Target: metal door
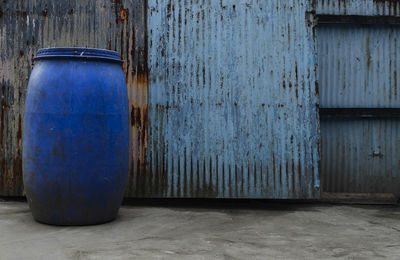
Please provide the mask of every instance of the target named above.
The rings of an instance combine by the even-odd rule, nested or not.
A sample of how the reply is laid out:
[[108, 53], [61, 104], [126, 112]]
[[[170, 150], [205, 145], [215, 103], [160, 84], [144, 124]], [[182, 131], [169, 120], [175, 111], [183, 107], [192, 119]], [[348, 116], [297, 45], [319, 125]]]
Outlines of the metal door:
[[317, 28], [318, 76], [320, 90], [321, 134], [322, 149], [321, 162], [321, 168], [323, 191], [337, 193], [385, 194], [398, 193], [400, 189], [400, 78], [400, 50], [400, 26], [394, 23], [399, 20], [393, 17], [343, 16], [320, 16], [320, 24]]

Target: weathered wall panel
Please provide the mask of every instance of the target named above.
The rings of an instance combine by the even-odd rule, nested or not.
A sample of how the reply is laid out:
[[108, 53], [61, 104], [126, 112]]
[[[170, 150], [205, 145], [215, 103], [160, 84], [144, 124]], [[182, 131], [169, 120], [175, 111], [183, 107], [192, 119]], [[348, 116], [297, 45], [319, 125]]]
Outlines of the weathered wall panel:
[[397, 0], [312, 0], [315, 10], [317, 14], [324, 14], [347, 15], [369, 15], [400, 16], [400, 2]]
[[315, 53], [310, 2], [297, 0], [246, 1], [215, 1], [207, 0], [175, 1], [150, 0], [148, 8], [149, 42], [149, 174], [137, 183], [135, 196], [150, 197], [309, 198], [319, 198], [319, 178], [318, 174], [319, 146], [317, 107], [318, 100], [315, 82]]
[[363, 108], [389, 108], [400, 107], [400, 74], [398, 75], [400, 67], [400, 26], [394, 25], [364, 25], [345, 24], [341, 25], [317, 25], [318, 64], [320, 68], [318, 71], [318, 77], [320, 89], [320, 106], [332, 108], [354, 107]]
[[147, 93], [147, 56], [145, 31], [146, 25], [146, 2], [122, 0], [109, 1], [104, 0], [96, 1], [63, 1], [37, 0], [25, 1], [1, 1], [0, 6], [0, 82], [1, 86], [0, 137], [0, 195], [22, 195], [21, 142], [24, 105], [27, 83], [33, 63], [32, 58], [39, 48], [62, 46], [71, 46], [104, 48], [119, 51], [125, 61], [123, 66], [126, 76], [131, 108], [131, 122], [132, 156], [131, 177], [143, 169], [146, 151]]
[[[399, 84], [399, 55], [400, 25], [386, 24], [359, 24], [350, 22], [346, 24], [322, 24], [317, 26], [318, 79], [320, 88], [320, 108], [330, 108], [332, 112], [337, 108], [359, 108], [381, 116], [380, 118], [369, 117], [359, 118], [349, 115], [345, 118], [333, 117], [321, 121], [321, 140], [322, 144], [321, 163], [321, 179], [323, 191], [337, 193], [393, 193], [399, 196], [400, 178], [400, 163], [398, 147], [400, 143], [399, 128], [399, 119], [392, 117], [387, 111], [393, 114], [400, 107]], [[400, 1], [372, 1], [351, 0], [341, 1], [324, 1], [314, 1], [317, 14], [350, 15], [360, 15], [379, 20], [381, 16], [392, 17], [398, 17], [400, 13]]]
[[400, 197], [400, 161], [399, 157], [400, 153], [400, 120], [357, 119], [359, 120], [325, 120], [321, 122], [321, 138], [322, 142], [321, 163], [321, 181], [323, 185], [323, 191], [330, 192], [357, 193], [394, 193]]

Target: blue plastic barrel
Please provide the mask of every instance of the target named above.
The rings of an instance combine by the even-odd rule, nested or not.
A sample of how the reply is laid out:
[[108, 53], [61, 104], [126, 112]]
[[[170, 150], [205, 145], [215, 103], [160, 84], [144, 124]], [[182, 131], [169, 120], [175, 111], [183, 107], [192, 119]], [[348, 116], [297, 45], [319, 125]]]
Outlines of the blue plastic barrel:
[[116, 216], [122, 200], [127, 180], [129, 155], [129, 112], [127, 91], [119, 54], [114, 51], [84, 48], [49, 48], [39, 50], [35, 59], [35, 64], [29, 80], [24, 119], [23, 154], [23, 173], [26, 195], [34, 218], [40, 222], [59, 225], [81, 225], [102, 223], [113, 220]]

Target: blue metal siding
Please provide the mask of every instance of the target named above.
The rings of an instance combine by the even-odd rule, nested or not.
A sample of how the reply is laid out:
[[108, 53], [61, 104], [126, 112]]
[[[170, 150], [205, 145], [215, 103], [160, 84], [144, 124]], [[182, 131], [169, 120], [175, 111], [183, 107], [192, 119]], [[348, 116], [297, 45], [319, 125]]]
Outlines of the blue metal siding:
[[320, 194], [318, 169], [319, 157], [319, 129], [317, 111], [318, 96], [315, 81], [315, 45], [312, 26], [311, 5], [306, 1], [295, 0], [249, 1], [173, 1], [149, 0], [148, 6], [149, 80], [149, 114], [148, 173], [137, 183], [135, 196], [150, 197], [208, 197], [231, 198], [318, 198]]
[[321, 180], [324, 192], [360, 193], [393, 193], [400, 196], [400, 162], [399, 158], [400, 152], [400, 120], [387, 120], [359, 119], [357, 120], [333, 120], [321, 122], [321, 138], [322, 142], [321, 163]]
[[400, 26], [394, 25], [358, 25], [346, 24], [344, 25], [317, 25], [318, 63], [320, 68], [318, 75], [320, 90], [320, 106], [331, 108], [355, 107], [368, 108], [389, 108], [400, 107], [400, 75], [399, 71], [400, 67]]
[[[399, 55], [400, 29], [399, 25], [361, 25], [351, 24], [318, 25], [317, 30], [318, 79], [320, 88], [320, 107], [327, 108], [367, 108], [377, 111], [381, 108], [400, 108], [399, 78], [400, 72]], [[323, 192], [342, 193], [392, 193], [399, 197], [400, 177], [400, 164], [399, 153], [400, 137], [399, 132], [400, 122], [399, 118], [349, 118], [332, 118], [321, 121], [321, 176], [322, 188]], [[317, 14], [350, 15], [360, 15], [373, 17], [386, 16], [398, 17], [400, 13], [400, 1], [352, 0], [326, 1], [314, 1]]]
[[397, 0], [312, 0], [315, 10], [317, 14], [324, 14], [347, 15], [371, 15], [396, 16], [400, 16], [400, 2]]

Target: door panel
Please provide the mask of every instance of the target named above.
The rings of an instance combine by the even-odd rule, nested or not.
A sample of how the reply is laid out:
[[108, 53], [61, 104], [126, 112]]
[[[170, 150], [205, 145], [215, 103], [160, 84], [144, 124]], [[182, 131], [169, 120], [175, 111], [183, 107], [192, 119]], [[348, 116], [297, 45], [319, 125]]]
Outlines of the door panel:
[[400, 25], [322, 24], [317, 27], [318, 79], [320, 87], [321, 135], [322, 150], [321, 157], [321, 175], [323, 191], [338, 193], [394, 193], [400, 196], [400, 153], [399, 149], [400, 141], [400, 100], [399, 85], [400, 53], [399, 49], [400, 37]]

